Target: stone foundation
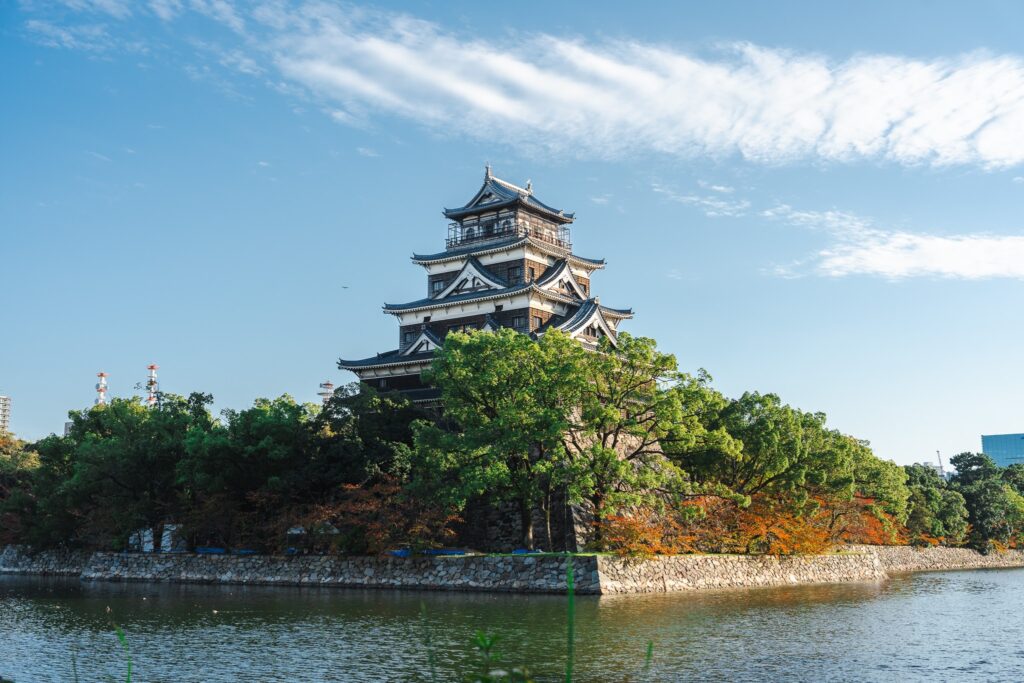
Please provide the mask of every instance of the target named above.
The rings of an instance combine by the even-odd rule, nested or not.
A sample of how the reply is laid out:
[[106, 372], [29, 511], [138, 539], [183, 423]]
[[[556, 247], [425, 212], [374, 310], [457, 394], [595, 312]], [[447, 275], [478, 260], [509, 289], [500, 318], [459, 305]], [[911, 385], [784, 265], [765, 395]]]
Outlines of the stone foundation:
[[885, 571], [893, 573], [907, 572], [953, 570], [963, 569], [1024, 567], [1024, 551], [1012, 550], [1001, 553], [993, 552], [987, 555], [982, 555], [971, 549], [939, 547], [919, 548], [907, 546], [851, 546], [851, 550], [861, 552], [870, 552], [876, 555]]
[[[249, 556], [49, 551], [32, 554], [9, 545], [0, 555], [0, 574], [32, 574], [78, 576], [84, 580], [310, 586], [547, 593], [566, 591], [567, 555], [432, 557]], [[691, 555], [637, 559], [603, 556], [577, 556], [572, 558], [577, 593], [586, 594], [645, 593], [885, 580], [893, 572], [1001, 567], [1024, 567], [1024, 551], [1014, 551], [984, 556], [967, 549], [854, 546], [839, 554], [811, 556]]]
[[867, 581], [880, 581], [888, 578], [877, 556], [870, 552], [812, 556], [782, 556], [700, 555], [666, 556], [649, 559], [631, 559], [599, 556], [597, 566], [602, 593], [642, 593], [778, 586], [786, 585]]
[[31, 552], [9, 545], [0, 552], [0, 573], [19, 574], [80, 576], [93, 553], [83, 551], [61, 550], [47, 550], [35, 552]]

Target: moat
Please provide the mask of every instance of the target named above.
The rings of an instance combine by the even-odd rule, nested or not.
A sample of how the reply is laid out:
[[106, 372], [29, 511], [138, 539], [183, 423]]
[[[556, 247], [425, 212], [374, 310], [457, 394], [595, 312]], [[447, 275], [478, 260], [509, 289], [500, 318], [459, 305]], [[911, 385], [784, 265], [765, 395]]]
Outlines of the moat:
[[[153, 584], [82, 583], [77, 580], [0, 576], [0, 675], [18, 682], [71, 681], [74, 662], [81, 682], [124, 679], [124, 656], [109, 625], [111, 614], [127, 633], [134, 663], [133, 681], [150, 682], [432, 680], [426, 642], [434, 655], [435, 681], [460, 680], [476, 663], [469, 641], [476, 629], [500, 635], [498, 648], [508, 666], [527, 662], [540, 680], [559, 680], [564, 674], [566, 602], [563, 596]], [[1020, 681], [1024, 675], [1024, 569], [899, 574], [891, 581], [667, 595], [577, 597], [576, 681], [659, 680], [834, 680], [897, 681], [956, 680]], [[651, 670], [642, 672], [647, 641], [655, 643]]]

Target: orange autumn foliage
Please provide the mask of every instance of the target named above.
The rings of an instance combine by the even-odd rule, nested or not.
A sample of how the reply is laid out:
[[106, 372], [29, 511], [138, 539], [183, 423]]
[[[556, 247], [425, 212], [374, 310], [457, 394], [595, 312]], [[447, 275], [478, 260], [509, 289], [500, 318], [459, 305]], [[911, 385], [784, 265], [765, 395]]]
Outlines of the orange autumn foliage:
[[455, 536], [451, 526], [460, 519], [451, 510], [405, 496], [398, 482], [390, 478], [368, 485], [343, 485], [335, 502], [311, 507], [296, 522], [310, 530], [324, 529], [335, 530], [326, 536], [330, 551], [378, 554], [397, 547], [414, 546], [418, 548], [436, 547]]
[[624, 556], [647, 557], [657, 555], [680, 554], [694, 552], [696, 536], [687, 530], [675, 515], [660, 514], [650, 510], [644, 509], [628, 514], [609, 515], [597, 522], [600, 550], [611, 551]]

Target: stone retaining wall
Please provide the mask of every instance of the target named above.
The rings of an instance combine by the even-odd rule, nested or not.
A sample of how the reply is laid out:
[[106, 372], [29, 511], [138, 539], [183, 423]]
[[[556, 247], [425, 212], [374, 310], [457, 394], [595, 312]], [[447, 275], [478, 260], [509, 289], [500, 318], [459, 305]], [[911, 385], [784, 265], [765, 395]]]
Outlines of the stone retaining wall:
[[[0, 554], [0, 574], [42, 574], [79, 576], [85, 580], [321, 586], [548, 593], [565, 591], [567, 556], [381, 557], [276, 556], [92, 553], [49, 551], [31, 554], [9, 545]], [[831, 555], [783, 557], [765, 556], [697, 555], [635, 559], [604, 556], [575, 556], [573, 562], [577, 593], [586, 594], [640, 593], [885, 580], [890, 572], [1024, 566], [1024, 552], [1018, 551], [983, 556], [971, 550], [946, 548], [919, 549], [904, 547], [852, 546], [845, 552]]]
[[[87, 580], [139, 581], [267, 585], [325, 586], [545, 593], [565, 591], [568, 558], [564, 556], [511, 556], [421, 557], [400, 558], [392, 557], [272, 556], [251, 556], [168, 554], [127, 554], [98, 552], [93, 555], [81, 573], [81, 578]], [[596, 557], [575, 557], [574, 568], [577, 590], [581, 593], [599, 593]]]
[[894, 573], [939, 570], [954, 570], [959, 569], [1024, 567], [1024, 551], [1012, 550], [1001, 553], [992, 552], [987, 555], [982, 555], [971, 549], [939, 547], [919, 548], [905, 546], [851, 546], [851, 550], [875, 553], [885, 571]]
[[597, 566], [602, 593], [639, 593], [776, 586], [801, 584], [830, 583], [884, 580], [888, 577], [875, 554], [865, 552], [814, 556], [784, 556], [683, 555], [631, 560], [623, 558], [599, 557]]
[[52, 575], [60, 575], [75, 576], [80, 575], [91, 556], [89, 552], [62, 550], [48, 550], [36, 552], [29, 552], [14, 546], [8, 545], [0, 553], [0, 573], [17, 574]]

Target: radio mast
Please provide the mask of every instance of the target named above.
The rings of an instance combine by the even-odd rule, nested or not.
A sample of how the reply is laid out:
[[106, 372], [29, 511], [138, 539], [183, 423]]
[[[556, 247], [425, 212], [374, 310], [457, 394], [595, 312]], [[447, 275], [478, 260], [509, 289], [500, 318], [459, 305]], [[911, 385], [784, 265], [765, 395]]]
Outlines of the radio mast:
[[102, 371], [96, 374], [99, 379], [95, 386], [97, 397], [93, 403], [98, 406], [106, 405], [107, 381], [108, 373]]
[[160, 367], [154, 363], [147, 366], [148, 374], [147, 380], [145, 385], [147, 393], [146, 404], [151, 407], [157, 405], [157, 396], [159, 389], [156, 370]]
[[319, 384], [320, 391], [316, 394], [321, 397], [323, 405], [327, 405], [334, 392], [334, 385], [329, 380]]

